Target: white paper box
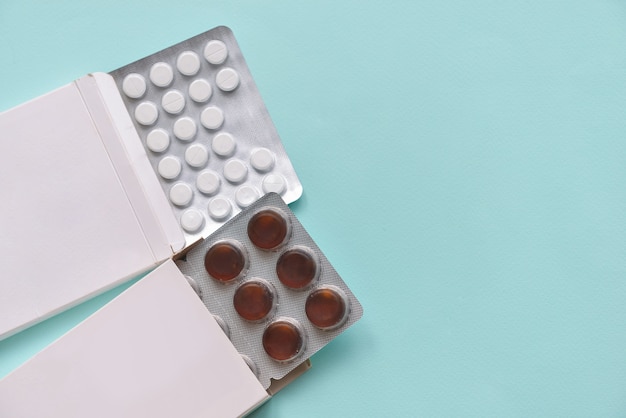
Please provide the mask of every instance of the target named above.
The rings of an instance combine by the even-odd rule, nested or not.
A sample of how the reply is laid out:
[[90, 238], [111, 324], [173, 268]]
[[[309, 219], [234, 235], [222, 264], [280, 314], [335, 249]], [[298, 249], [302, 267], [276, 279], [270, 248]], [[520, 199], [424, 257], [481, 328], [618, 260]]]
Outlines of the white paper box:
[[99, 73], [86, 76], [64, 87], [0, 114], [0, 137], [4, 148], [0, 156], [0, 191], [4, 199], [0, 209], [0, 335], [1, 339], [123, 282], [159, 264], [184, 247], [185, 239], [148, 160], [112, 77]]
[[127, 290], [0, 382], [0, 416], [15, 418], [47, 417], [52, 418], [111, 418], [234, 417], [245, 414], [267, 400], [269, 396], [172, 261], [168, 261]]

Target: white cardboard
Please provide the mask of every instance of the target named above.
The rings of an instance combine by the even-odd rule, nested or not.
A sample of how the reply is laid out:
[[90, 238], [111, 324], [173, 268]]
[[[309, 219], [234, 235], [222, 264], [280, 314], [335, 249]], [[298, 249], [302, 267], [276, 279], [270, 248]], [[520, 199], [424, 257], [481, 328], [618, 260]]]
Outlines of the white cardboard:
[[118, 92], [118, 103], [109, 89], [117, 89], [109, 75], [89, 76], [0, 114], [0, 137], [4, 146], [0, 157], [0, 192], [3, 197], [0, 216], [0, 340], [16, 332], [127, 280], [169, 258], [185, 241], [170, 209], [163, 211], [167, 203], [164, 193], [156, 186], [138, 179], [149, 165], [140, 161], [121, 145], [132, 134], [130, 121], [124, 121], [120, 114], [125, 111]]
[[168, 261], [127, 290], [0, 382], [0, 416], [16, 418], [46, 417], [53, 418], [88, 417], [92, 418], [107, 417], [129, 418], [216, 417], [229, 418], [243, 415], [268, 399], [268, 395], [174, 264]]
[[[93, 73], [76, 81], [84, 98], [89, 94], [93, 99], [84, 101], [92, 104], [90, 113], [98, 126], [111, 158], [130, 199], [150, 243], [158, 259], [164, 259], [171, 256], [172, 251], [177, 252], [184, 248], [186, 241], [183, 233], [153, 169], [138, 134], [128, 113], [112, 76], [104, 73]], [[114, 159], [113, 149], [120, 150]], [[104, 131], [111, 133], [105, 137]], [[161, 234], [165, 234], [165, 241]]]

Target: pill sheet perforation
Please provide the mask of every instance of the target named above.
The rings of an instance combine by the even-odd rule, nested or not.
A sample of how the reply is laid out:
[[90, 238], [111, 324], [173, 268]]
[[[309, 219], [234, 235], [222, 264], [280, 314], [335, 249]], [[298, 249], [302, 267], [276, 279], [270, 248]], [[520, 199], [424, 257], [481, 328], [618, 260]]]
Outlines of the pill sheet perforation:
[[227, 27], [218, 27], [111, 72], [117, 84], [124, 102], [138, 132], [155, 173], [185, 234], [188, 245], [208, 236], [228, 220], [266, 193], [275, 191], [288, 203], [298, 200], [302, 192], [302, 187], [264, 104], [232, 32]]

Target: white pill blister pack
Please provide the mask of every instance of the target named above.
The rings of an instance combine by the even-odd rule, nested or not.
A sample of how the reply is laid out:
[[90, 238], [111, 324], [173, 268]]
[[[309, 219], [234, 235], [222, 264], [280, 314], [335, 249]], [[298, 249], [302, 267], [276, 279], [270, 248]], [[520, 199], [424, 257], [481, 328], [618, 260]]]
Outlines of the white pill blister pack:
[[177, 261], [177, 265], [265, 388], [269, 387], [272, 379], [280, 379], [324, 346], [360, 318], [363, 312], [359, 302], [279, 195], [270, 192], [241, 212], [204, 241], [189, 251], [184, 259]]
[[267, 193], [276, 192], [289, 204], [301, 196], [302, 188], [230, 28], [218, 27], [111, 72], [148, 155], [150, 162], [190, 244], [211, 234], [226, 221]]

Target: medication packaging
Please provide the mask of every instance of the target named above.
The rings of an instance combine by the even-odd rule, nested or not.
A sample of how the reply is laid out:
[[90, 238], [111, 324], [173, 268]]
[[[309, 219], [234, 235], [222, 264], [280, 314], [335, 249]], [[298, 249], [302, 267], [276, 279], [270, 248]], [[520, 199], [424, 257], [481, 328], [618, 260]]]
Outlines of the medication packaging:
[[[7, 200], [0, 215], [1, 248], [7, 262], [0, 264], [0, 339], [160, 264], [165, 263], [0, 382], [0, 416], [174, 416], [237, 416], [247, 413], [308, 366], [308, 358], [361, 317], [363, 308], [285, 204], [298, 198], [303, 191], [230, 30], [222, 26], [108, 74], [94, 73], [0, 115], [0, 132], [14, 143], [3, 155], [0, 171]], [[81, 394], [71, 402], [59, 402], [70, 394]]]
[[215, 417], [230, 418], [243, 415], [269, 399], [268, 394], [185, 280], [172, 261], [167, 261], [66, 334], [0, 381], [0, 417], [15, 418], [50, 417], [130, 418]]
[[227, 220], [268, 192], [278, 192], [287, 203], [297, 200], [302, 192], [302, 188], [230, 29], [218, 27], [112, 72], [152, 165], [190, 244], [209, 235]]
[[350, 326], [362, 316], [362, 306], [278, 194], [271, 193], [263, 197], [227, 223], [207, 239], [189, 251], [184, 260], [178, 260], [177, 264], [234, 345], [244, 357], [265, 388], [269, 387], [272, 379], [280, 379]]
[[4, 200], [0, 211], [1, 251], [4, 260], [0, 265], [0, 335], [1, 339], [121, 283], [157, 265], [208, 234], [266, 191], [278, 192], [287, 202], [299, 198], [302, 189], [230, 30], [221, 26], [109, 74], [93, 73], [45, 95], [0, 114], [0, 132], [6, 145], [0, 159], [0, 175]]
[[134, 417], [207, 416], [234, 417], [248, 413], [268, 399], [273, 384], [301, 367], [303, 362], [359, 319], [363, 313], [361, 305], [278, 194], [269, 193], [245, 209], [176, 262], [169, 260], [5, 378], [0, 381], [0, 415], [13, 417], [102, 416]]

